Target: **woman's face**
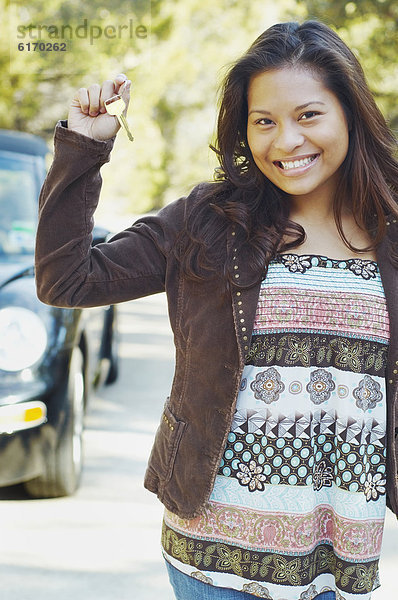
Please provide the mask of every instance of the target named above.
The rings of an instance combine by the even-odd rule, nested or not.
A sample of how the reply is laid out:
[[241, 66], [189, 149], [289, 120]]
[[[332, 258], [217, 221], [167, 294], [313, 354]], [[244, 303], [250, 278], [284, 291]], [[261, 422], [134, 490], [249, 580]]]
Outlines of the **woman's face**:
[[261, 73], [252, 78], [248, 90], [248, 111], [247, 134], [249, 146], [256, 164], [262, 173], [279, 188], [293, 197], [298, 196], [314, 195], [321, 200], [330, 201], [336, 188], [339, 175], [338, 171], [347, 154], [349, 138], [348, 128], [344, 112], [336, 96], [325, 87], [308, 69], [287, 67]]

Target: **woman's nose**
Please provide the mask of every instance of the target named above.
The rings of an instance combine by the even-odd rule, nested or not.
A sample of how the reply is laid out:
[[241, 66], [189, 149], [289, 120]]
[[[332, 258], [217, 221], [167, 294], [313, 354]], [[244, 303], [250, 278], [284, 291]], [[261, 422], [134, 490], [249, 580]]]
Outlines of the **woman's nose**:
[[296, 125], [286, 125], [278, 127], [275, 138], [273, 144], [274, 148], [285, 155], [291, 154], [294, 149], [300, 147], [304, 142], [304, 137], [302, 133]]

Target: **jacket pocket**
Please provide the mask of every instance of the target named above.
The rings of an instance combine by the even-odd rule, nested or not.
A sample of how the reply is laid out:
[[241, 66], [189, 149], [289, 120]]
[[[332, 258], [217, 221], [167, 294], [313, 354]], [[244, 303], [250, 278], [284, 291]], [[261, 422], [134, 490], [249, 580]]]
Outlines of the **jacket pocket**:
[[149, 462], [149, 467], [157, 473], [162, 487], [167, 484], [171, 477], [178, 449], [183, 432], [186, 426], [185, 422], [177, 420], [169, 408], [168, 404], [169, 398], [167, 398], [161, 419], [155, 438]]

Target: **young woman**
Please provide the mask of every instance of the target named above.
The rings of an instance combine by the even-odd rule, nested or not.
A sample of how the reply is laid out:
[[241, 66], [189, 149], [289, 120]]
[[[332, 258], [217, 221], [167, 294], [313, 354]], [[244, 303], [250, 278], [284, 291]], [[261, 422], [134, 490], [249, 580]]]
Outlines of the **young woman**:
[[277, 24], [263, 33], [229, 71], [222, 90], [216, 147], [220, 163], [216, 181], [197, 185], [189, 195], [165, 207], [157, 216], [145, 217], [107, 243], [91, 248], [90, 232], [101, 185], [100, 168], [108, 159], [119, 124], [104, 111], [104, 101], [118, 91], [128, 103], [130, 83], [124, 75], [77, 91], [67, 119], [56, 124], [54, 161], [41, 193], [37, 249], [37, 287], [42, 301], [59, 306], [88, 306], [115, 303], [166, 290], [176, 349], [176, 368], [171, 393], [167, 399], [147, 469], [145, 484], [166, 505], [161, 543], [177, 600], [265, 598], [275, 600], [369, 600], [378, 583], [378, 566], [386, 503], [398, 514], [396, 389], [398, 384], [397, 227], [397, 163], [394, 157], [395, 141], [373, 99], [358, 61], [337, 35], [321, 22]]

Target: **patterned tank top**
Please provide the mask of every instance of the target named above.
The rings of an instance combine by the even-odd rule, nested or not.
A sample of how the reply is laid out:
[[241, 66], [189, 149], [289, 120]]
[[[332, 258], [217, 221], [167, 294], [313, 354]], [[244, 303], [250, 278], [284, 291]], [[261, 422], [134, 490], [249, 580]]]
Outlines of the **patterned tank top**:
[[186, 521], [165, 510], [162, 538], [164, 556], [176, 568], [211, 585], [236, 589], [269, 600], [311, 600], [323, 591], [334, 590], [337, 600], [370, 600], [372, 591], [378, 587], [378, 567], [385, 512], [386, 427], [385, 372], [389, 333], [388, 315], [379, 271], [376, 262], [361, 259], [333, 260], [322, 256], [283, 254], [272, 261], [261, 287], [250, 348], [244, 368], [233, 422], [210, 500], [201, 516]]

